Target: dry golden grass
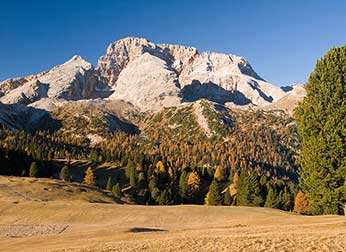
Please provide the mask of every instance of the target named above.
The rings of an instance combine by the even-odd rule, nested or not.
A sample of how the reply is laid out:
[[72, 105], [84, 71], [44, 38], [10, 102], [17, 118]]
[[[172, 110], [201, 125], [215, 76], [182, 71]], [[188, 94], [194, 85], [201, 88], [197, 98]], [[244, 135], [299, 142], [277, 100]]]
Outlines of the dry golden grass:
[[[341, 216], [318, 216], [312, 217], [296, 215], [277, 210], [263, 208], [194, 206], [187, 205], [163, 207], [159, 206], [135, 206], [115, 204], [111, 199], [99, 192], [88, 189], [81, 194], [78, 184], [65, 184], [58, 181], [43, 179], [38, 180], [9, 177], [0, 177], [0, 251], [8, 252], [15, 251], [76, 251], [93, 251], [97, 252], [114, 251], [248, 251], [346, 251], [346, 218]], [[94, 201], [103, 203], [89, 203]]]

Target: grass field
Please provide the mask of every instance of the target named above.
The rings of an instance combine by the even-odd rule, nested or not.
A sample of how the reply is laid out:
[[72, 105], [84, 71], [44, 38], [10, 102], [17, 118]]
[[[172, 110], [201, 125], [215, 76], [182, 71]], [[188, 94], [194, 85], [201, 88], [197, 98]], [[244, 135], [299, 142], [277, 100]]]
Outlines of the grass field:
[[240, 251], [346, 251], [346, 218], [342, 216], [301, 216], [273, 209], [244, 207], [214, 207], [185, 205], [175, 206], [153, 206], [121, 205], [117, 204], [103, 192], [75, 183], [64, 183], [58, 180], [9, 177], [0, 176], [0, 252], [23, 251], [54, 251], [58, 252], [75, 251], [103, 252], [108, 251]]

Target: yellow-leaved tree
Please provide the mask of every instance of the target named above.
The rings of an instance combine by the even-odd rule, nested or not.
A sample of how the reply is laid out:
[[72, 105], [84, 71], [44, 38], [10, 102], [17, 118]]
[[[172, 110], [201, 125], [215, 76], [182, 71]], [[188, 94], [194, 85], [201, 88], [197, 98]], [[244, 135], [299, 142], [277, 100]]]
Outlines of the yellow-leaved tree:
[[95, 176], [91, 167], [88, 167], [85, 173], [85, 177], [84, 178], [83, 183], [87, 185], [95, 185]]

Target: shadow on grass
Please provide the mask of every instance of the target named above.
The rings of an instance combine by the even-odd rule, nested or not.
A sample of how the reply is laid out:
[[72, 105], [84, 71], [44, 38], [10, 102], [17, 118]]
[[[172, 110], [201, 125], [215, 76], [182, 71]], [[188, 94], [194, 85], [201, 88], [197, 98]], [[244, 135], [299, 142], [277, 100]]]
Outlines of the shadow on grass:
[[151, 228], [147, 228], [135, 227], [130, 229], [129, 228], [128, 232], [136, 233], [149, 232], [164, 232], [169, 231], [164, 229]]

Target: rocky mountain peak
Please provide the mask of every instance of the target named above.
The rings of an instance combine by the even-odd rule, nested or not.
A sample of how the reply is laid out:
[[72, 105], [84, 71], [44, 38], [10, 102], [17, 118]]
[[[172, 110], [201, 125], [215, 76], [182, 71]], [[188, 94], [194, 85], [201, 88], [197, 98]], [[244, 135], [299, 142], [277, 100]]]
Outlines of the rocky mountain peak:
[[[21, 78], [17, 80], [17, 83], [11, 82], [17, 87], [8, 91], [4, 96], [0, 98], [1, 102], [10, 104], [15, 103], [29, 104], [37, 101], [43, 98], [49, 98], [71, 100], [75, 100], [93, 97], [96, 87], [102, 86], [99, 82], [98, 74], [90, 63], [86, 61], [80, 56], [76, 55], [64, 63], [55, 67], [48, 71], [44, 72], [28, 77]], [[0, 83], [1, 88], [7, 83]]]
[[[231, 103], [237, 105], [245, 105], [250, 104], [256, 106], [260, 106], [268, 104], [284, 96], [285, 92], [278, 87], [266, 82], [254, 71], [249, 62], [242, 57], [230, 54], [226, 54], [211, 52], [204, 52], [199, 54], [197, 48], [170, 44], [155, 44], [143, 38], [139, 38], [129, 37], [112, 43], [108, 48], [105, 56], [100, 57], [97, 69], [108, 84], [115, 91], [110, 99], [122, 99], [133, 104], [138, 104], [138, 97], [147, 94], [148, 96], [142, 97], [144, 101], [156, 101], [159, 97], [154, 97], [154, 93], [142, 92], [144, 86], [148, 90], [153, 90], [158, 88], [157, 83], [161, 83], [160, 89], [162, 94], [171, 93], [171, 85], [163, 85], [163, 80], [167, 80], [166, 72], [162, 75], [163, 71], [159, 71], [156, 62], [155, 58], [160, 59], [162, 63], [161, 67], [170, 72], [169, 74], [174, 80], [174, 87], [178, 87], [180, 90], [178, 97], [183, 101], [194, 101], [203, 98], [216, 102], [227, 103]], [[140, 61], [136, 61], [145, 54], [151, 55], [151, 57], [146, 56]], [[147, 73], [142, 73], [142, 69], [146, 69]], [[163, 89], [168, 87], [170, 86], [165, 93]], [[135, 61], [137, 64], [130, 64]], [[129, 72], [133, 76], [128, 76]], [[120, 74], [124, 71], [126, 74]], [[153, 63], [152, 67], [149, 63]]]
[[[144, 38], [128, 37], [111, 43], [108, 47], [105, 55], [99, 58], [96, 69], [79, 55], [74, 56], [64, 63], [55, 67], [48, 71], [25, 77], [6, 80], [0, 84], [0, 102], [5, 103], [41, 104], [48, 102], [48, 99], [59, 100], [76, 100], [94, 98], [108, 98], [112, 100], [122, 100], [135, 106], [140, 110], [159, 110], [163, 107], [179, 105], [186, 102], [193, 102], [203, 99], [231, 106], [245, 106], [263, 107], [274, 103], [287, 95], [286, 91], [263, 80], [255, 71], [247, 60], [242, 57], [230, 54], [207, 52], [199, 53], [195, 47], [170, 44], [156, 44]], [[295, 97], [301, 94], [291, 92], [290, 96]]]
[[111, 87], [115, 85], [119, 75], [121, 71], [125, 68], [128, 63], [144, 53], [146, 51], [152, 51], [156, 49], [156, 45], [143, 38], [128, 37], [110, 44], [106, 51], [106, 55], [100, 57], [97, 65], [97, 69], [104, 78], [108, 81], [108, 85]]

